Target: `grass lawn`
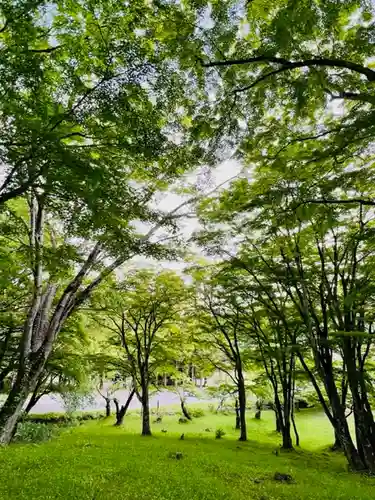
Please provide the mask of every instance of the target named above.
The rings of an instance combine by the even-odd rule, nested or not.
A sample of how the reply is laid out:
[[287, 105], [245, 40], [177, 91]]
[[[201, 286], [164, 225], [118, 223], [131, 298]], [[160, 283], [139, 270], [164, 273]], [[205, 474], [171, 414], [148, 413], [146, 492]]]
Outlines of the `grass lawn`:
[[[129, 415], [123, 428], [112, 427], [113, 420], [89, 422], [76, 428], [65, 430], [57, 438], [42, 444], [15, 444], [0, 450], [0, 499], [17, 500], [81, 499], [86, 500], [263, 500], [289, 499], [300, 500], [314, 499], [373, 500], [375, 496], [375, 479], [348, 473], [343, 456], [323, 450], [332, 442], [332, 432], [326, 418], [320, 413], [306, 411], [298, 414], [298, 425], [301, 436], [301, 449], [293, 452], [282, 452], [277, 456], [275, 452], [280, 440], [274, 431], [274, 418], [272, 412], [264, 412], [261, 421], [248, 418], [249, 443], [238, 443], [233, 426], [234, 416], [220, 416], [209, 414], [188, 424], [178, 424], [178, 416], [164, 417], [162, 424], [153, 424], [154, 437], [141, 437], [139, 415]], [[293, 484], [279, 483], [272, 478], [275, 472], [291, 474], [294, 480]], [[219, 427], [227, 433], [221, 441], [214, 438], [214, 430]], [[177, 452], [183, 452], [182, 460], [171, 457]], [[186, 437], [182, 442], [179, 438], [183, 431]]]

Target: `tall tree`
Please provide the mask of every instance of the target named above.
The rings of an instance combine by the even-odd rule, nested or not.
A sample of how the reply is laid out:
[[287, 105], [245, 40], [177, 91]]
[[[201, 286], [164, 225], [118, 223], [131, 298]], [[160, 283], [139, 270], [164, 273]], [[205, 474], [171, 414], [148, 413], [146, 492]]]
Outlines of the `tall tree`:
[[124, 281], [112, 288], [112, 292], [108, 290], [93, 299], [98, 302], [98, 307], [102, 310], [98, 319], [109, 331], [114, 333], [113, 342], [123, 351], [133, 384], [134, 389], [142, 405], [142, 436], [151, 435], [149, 400], [150, 385], [156, 382], [156, 375], [161, 366], [165, 366], [166, 360], [170, 359], [167, 354], [171, 344], [175, 345], [180, 340], [179, 315], [186, 297], [187, 290], [182, 279], [172, 272], [166, 271], [158, 273], [148, 270], [136, 271]]
[[[1, 118], [5, 133], [2, 145], [2, 162], [6, 171], [0, 201], [7, 202], [24, 193], [28, 206], [29, 216], [21, 245], [27, 246], [28, 268], [32, 279], [29, 307], [25, 314], [18, 347], [17, 375], [7, 399], [0, 411], [0, 442], [8, 443], [27, 397], [33, 391], [63, 324], [88, 297], [103, 279], [135, 254], [151, 254], [157, 258], [166, 256], [165, 248], [151, 238], [161, 226], [173, 227], [176, 214], [165, 214], [155, 209], [155, 195], [166, 189], [187, 170], [197, 165], [205, 151], [199, 146], [200, 134], [185, 117], [194, 114], [193, 96], [201, 91], [201, 86], [189, 68], [199, 43], [191, 23], [200, 13], [200, 8], [181, 9], [179, 5], [132, 2], [124, 15], [122, 2], [99, 2], [95, 6], [90, 2], [45, 4], [41, 2], [9, 2], [1, 4], [1, 18], [4, 22], [1, 32], [0, 63], [4, 69], [1, 75], [1, 90], [6, 98], [1, 100]], [[183, 35], [177, 47], [171, 29]], [[194, 130], [195, 143], [190, 142]], [[137, 230], [140, 226], [150, 231]]]
[[245, 375], [248, 358], [248, 347], [246, 339], [243, 308], [243, 304], [227, 276], [213, 271], [211, 275], [202, 279], [202, 272], [194, 273], [197, 280], [197, 315], [200, 333], [196, 335], [198, 343], [207, 343], [214, 346], [215, 352], [211, 353], [210, 361], [216, 368], [226, 372], [232, 380], [238, 394], [240, 423], [240, 441], [247, 441], [246, 414], [246, 396]]

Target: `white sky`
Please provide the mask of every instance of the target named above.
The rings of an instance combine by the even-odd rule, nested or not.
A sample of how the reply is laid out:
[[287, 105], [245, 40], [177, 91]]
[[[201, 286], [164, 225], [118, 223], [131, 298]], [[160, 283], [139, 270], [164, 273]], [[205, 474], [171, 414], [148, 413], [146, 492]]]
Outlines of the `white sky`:
[[[227, 160], [220, 163], [216, 168], [209, 170], [209, 181], [203, 190], [203, 193], [208, 193], [213, 191], [215, 187], [220, 185], [220, 189], [224, 189], [228, 186], [231, 179], [235, 176], [240, 174], [242, 168], [240, 163], [235, 160]], [[182, 261], [158, 261], [140, 256], [136, 256], [125, 265], [126, 269], [137, 267], [154, 267], [157, 269], [170, 269], [178, 271], [182, 271], [186, 264]], [[181, 204], [187, 197], [180, 196], [176, 194], [170, 193], [158, 202], [158, 208], [166, 212], [169, 212]], [[186, 218], [179, 221], [179, 226], [182, 235], [186, 241], [199, 227], [197, 219]], [[186, 181], [190, 183], [194, 183], [200, 180], [200, 174], [196, 172], [187, 176]]]

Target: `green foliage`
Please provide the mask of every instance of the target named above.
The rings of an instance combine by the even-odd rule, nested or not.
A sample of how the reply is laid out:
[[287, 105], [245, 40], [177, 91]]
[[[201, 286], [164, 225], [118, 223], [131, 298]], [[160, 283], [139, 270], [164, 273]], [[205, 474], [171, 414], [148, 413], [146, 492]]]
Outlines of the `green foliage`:
[[63, 392], [60, 396], [62, 400], [63, 406], [65, 411], [70, 418], [73, 417], [74, 413], [84, 406], [88, 404], [92, 404], [94, 400], [94, 396], [90, 393], [86, 392], [78, 392], [72, 391], [70, 392]]
[[23, 417], [22, 421], [40, 424], [73, 424], [79, 422], [83, 422], [91, 420], [96, 420], [104, 418], [104, 413], [97, 411], [93, 412], [77, 412], [73, 415], [70, 413], [57, 413], [35, 414], [29, 414]]
[[14, 442], [37, 443], [47, 441], [56, 435], [57, 430], [54, 426], [44, 423], [38, 423], [27, 421], [23, 421], [18, 424], [16, 433], [14, 437]]

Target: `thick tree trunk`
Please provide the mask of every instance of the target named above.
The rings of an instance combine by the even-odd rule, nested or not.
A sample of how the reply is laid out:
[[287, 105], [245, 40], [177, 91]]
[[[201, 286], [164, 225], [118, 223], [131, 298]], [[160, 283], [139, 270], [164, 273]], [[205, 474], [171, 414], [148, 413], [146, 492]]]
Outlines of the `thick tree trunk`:
[[242, 368], [237, 371], [238, 381], [237, 379], [238, 396], [239, 402], [240, 424], [240, 434], [239, 441], [247, 441], [246, 415], [246, 398], [245, 383], [244, 378], [242, 372]]
[[[17, 425], [22, 415], [24, 406], [30, 393], [34, 388], [32, 383], [33, 381], [29, 376], [20, 376], [19, 374], [5, 402], [0, 411], [0, 444], [9, 444], [16, 430]], [[34, 377], [34, 386], [37, 382], [37, 377]]]
[[341, 442], [340, 437], [337, 431], [335, 429], [334, 433], [334, 437], [335, 437], [334, 443], [331, 448], [332, 451], [343, 451], [343, 447]]
[[240, 421], [240, 413], [238, 400], [236, 397], [235, 404], [236, 420], [235, 429], [238, 430], [239, 430], [241, 426]]
[[185, 403], [183, 399], [181, 399], [181, 408], [182, 412], [186, 419], [190, 420], [191, 422], [192, 418], [189, 413], [185, 405]]
[[125, 404], [125, 405], [120, 406], [122, 407], [120, 408], [118, 400], [114, 397], [114, 401], [116, 409], [116, 421], [115, 426], [119, 426], [123, 424], [123, 421], [132, 399], [135, 393], [135, 389], [133, 389], [129, 394], [129, 395]]
[[282, 448], [290, 450], [293, 449], [293, 445], [291, 435], [291, 430], [290, 421], [288, 420], [282, 427]]

